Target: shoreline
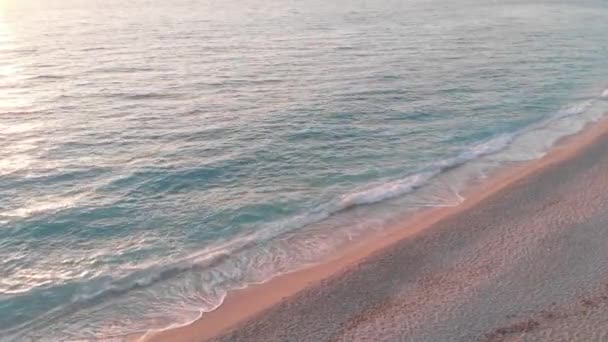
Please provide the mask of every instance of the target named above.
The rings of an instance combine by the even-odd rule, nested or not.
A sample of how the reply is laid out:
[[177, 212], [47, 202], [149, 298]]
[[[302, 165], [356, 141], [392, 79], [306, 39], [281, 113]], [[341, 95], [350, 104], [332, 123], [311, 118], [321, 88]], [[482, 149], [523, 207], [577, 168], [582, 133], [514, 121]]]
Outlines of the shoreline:
[[188, 325], [156, 332], [151, 332], [135, 339], [141, 341], [200, 341], [219, 337], [266, 313], [279, 304], [292, 299], [300, 293], [341, 276], [368, 262], [376, 256], [425, 233], [434, 231], [435, 226], [471, 209], [511, 188], [519, 182], [541, 174], [552, 166], [567, 162], [598, 141], [608, 136], [608, 119], [590, 123], [578, 133], [561, 138], [542, 158], [530, 161], [522, 162], [502, 168], [489, 178], [466, 189], [463, 195], [465, 199], [462, 203], [454, 207], [446, 207], [427, 209], [413, 215], [385, 232], [377, 233], [361, 239], [321, 263], [292, 272], [278, 276], [262, 284], [251, 285], [244, 289], [230, 292], [224, 301], [217, 309], [203, 314], [201, 318]]

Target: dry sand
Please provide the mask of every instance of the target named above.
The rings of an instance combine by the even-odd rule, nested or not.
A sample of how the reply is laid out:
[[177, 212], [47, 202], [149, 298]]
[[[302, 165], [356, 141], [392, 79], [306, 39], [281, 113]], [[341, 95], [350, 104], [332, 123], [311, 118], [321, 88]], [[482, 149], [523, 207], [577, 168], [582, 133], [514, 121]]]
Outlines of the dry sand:
[[564, 341], [608, 341], [608, 122], [601, 122], [564, 141], [543, 159], [510, 168], [468, 191], [465, 202], [458, 207], [434, 209], [416, 215], [388, 233], [368, 238], [339, 253], [323, 264], [275, 278], [269, 282], [230, 294], [222, 306], [191, 325], [148, 336], [146, 341], [202, 341], [210, 339], [225, 341]]

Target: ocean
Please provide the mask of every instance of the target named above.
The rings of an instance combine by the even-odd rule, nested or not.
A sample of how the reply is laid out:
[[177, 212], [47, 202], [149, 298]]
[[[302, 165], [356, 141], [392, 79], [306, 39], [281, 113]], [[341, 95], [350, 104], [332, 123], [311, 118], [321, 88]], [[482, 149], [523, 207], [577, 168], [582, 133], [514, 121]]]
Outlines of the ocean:
[[412, 0], [342, 1], [295, 0], [235, 1], [0, 0], [0, 315], [0, 341], [44, 341], [123, 340], [128, 336], [185, 324], [220, 306], [227, 293], [321, 261], [353, 241], [394, 227], [397, 222], [424, 208], [457, 205], [463, 201], [463, 190], [504, 166], [542, 157], [560, 137], [567, 136], [602, 118], [608, 110], [608, 3], [603, 0], [560, 1], [556, 0]]

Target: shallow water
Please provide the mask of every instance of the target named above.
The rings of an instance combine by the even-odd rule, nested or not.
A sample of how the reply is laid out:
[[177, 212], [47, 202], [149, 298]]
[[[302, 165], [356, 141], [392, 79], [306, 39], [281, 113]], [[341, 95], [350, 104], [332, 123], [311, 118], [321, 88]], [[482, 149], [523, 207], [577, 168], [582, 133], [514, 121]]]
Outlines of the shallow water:
[[608, 107], [608, 20], [608, 4], [602, 0], [556, 1], [362, 1], [192, 1], [59, 1], [49, 2], [0, 0], [0, 182], [0, 340], [35, 340], [119, 339], [126, 334], [186, 323], [219, 305], [227, 290], [266, 280], [272, 276], [314, 262], [360, 235], [385, 228], [396, 218], [418, 208], [459, 204], [461, 187], [509, 161], [538, 158], [558, 139], [601, 117]]

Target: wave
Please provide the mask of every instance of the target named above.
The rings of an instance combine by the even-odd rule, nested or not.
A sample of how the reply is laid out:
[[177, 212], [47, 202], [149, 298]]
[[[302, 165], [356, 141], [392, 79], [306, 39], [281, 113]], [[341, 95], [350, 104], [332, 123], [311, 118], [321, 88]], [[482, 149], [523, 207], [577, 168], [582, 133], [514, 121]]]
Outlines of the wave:
[[504, 134], [485, 142], [474, 146], [468, 150], [453, 158], [443, 160], [435, 163], [428, 169], [396, 180], [383, 183], [373, 187], [356, 191], [342, 196], [333, 204], [329, 206], [333, 208], [333, 211], [338, 212], [356, 206], [361, 205], [372, 204], [407, 194], [412, 192], [426, 184], [435, 177], [443, 172], [457, 167], [469, 161], [501, 151], [513, 140], [514, 135]]
[[[159, 266], [154, 266], [138, 270], [120, 278], [105, 281], [105, 285], [100, 289], [94, 292], [77, 294], [72, 299], [72, 304], [77, 305], [87, 305], [101, 300], [108, 297], [115, 297], [123, 295], [131, 291], [148, 287], [155, 284], [175, 277], [185, 272], [192, 271], [200, 271], [214, 267], [226, 260], [231, 254], [252, 246], [255, 242], [255, 237], [251, 236], [245, 236], [204, 250], [177, 261], [167, 264]], [[98, 281], [101, 279], [93, 279], [93, 281]]]
[[[329, 211], [326, 216], [360, 205], [372, 204], [408, 194], [423, 186], [440, 174], [474, 160], [503, 151], [518, 137], [528, 132], [543, 128], [556, 121], [565, 118], [579, 115], [590, 109], [595, 103], [598, 98], [608, 98], [608, 88], [597, 98], [591, 98], [566, 107], [549, 117], [514, 132], [500, 134], [488, 140], [472, 146], [455, 157], [437, 161], [427, 168], [416, 173], [408, 175], [403, 178], [390, 181], [355, 191], [341, 196], [325, 208]], [[321, 211], [317, 208], [316, 212]]]
[[[117, 278], [106, 276], [95, 277], [81, 282], [74, 282], [85, 288], [97, 288], [93, 290], [74, 294], [69, 302], [48, 312], [32, 321], [26, 322], [8, 329], [0, 330], [0, 336], [9, 336], [18, 340], [30, 332], [48, 325], [53, 322], [76, 313], [81, 310], [92, 307], [111, 298], [115, 299], [123, 296], [133, 291], [144, 289], [166, 280], [172, 279], [184, 273], [192, 271], [203, 271], [214, 267], [226, 259], [238, 249], [243, 249], [253, 244], [253, 237], [246, 237], [241, 239], [232, 240], [218, 246], [206, 249], [188, 257], [168, 264], [143, 268]], [[225, 292], [214, 305], [214, 307], [221, 305]]]

